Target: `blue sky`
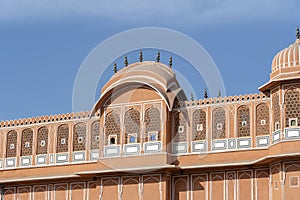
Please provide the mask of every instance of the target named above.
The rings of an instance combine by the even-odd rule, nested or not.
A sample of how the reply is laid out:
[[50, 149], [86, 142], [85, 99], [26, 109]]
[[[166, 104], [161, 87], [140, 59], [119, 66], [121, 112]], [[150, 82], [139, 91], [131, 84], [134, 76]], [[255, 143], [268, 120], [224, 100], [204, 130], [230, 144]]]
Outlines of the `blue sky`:
[[[41, 1], [25, 0], [21, 2], [16, 0], [0, 0], [0, 64], [1, 68], [0, 81], [1, 88], [0, 109], [0, 120], [17, 119], [27, 117], [72, 112], [72, 90], [77, 71], [84, 59], [92, 49], [102, 41], [116, 33], [130, 29], [149, 26], [169, 28], [183, 33], [193, 38], [203, 46], [213, 59], [221, 73], [225, 84], [227, 95], [235, 95], [258, 92], [257, 88], [268, 80], [272, 59], [278, 51], [295, 41], [295, 27], [300, 24], [300, 2], [296, 0], [266, 0], [262, 2], [258, 0], [248, 1], [221, 0], [203, 1], [192, 0], [182, 1], [161, 0], [145, 1], [132, 0], [124, 1], [98, 1], [94, 0], [78, 1], [64, 0], [63, 2], [56, 0], [45, 0]], [[205, 87], [203, 80], [193, 81], [198, 98], [202, 98], [202, 92]], [[189, 64], [178, 58], [173, 60], [175, 69], [185, 71]], [[131, 52], [128, 61], [133, 62], [138, 60], [138, 52]], [[145, 59], [155, 59], [155, 52], [146, 51]], [[170, 52], [162, 52], [162, 62], [167, 62]], [[107, 70], [107, 78], [112, 75], [112, 71]], [[102, 83], [98, 83], [100, 89]]]

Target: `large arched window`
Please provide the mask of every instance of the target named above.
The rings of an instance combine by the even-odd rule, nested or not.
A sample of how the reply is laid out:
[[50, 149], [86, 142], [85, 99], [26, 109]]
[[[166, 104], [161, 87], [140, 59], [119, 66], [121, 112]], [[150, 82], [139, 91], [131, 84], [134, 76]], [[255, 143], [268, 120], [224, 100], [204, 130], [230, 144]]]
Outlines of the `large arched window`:
[[280, 112], [279, 97], [277, 93], [276, 92], [273, 96], [272, 100], [273, 122], [273, 130], [275, 131], [279, 129], [280, 129]]
[[132, 143], [136, 143], [140, 142], [140, 112], [135, 108], [130, 108], [125, 114], [124, 122], [125, 124], [125, 144]]
[[285, 127], [289, 127], [298, 126], [299, 122], [300, 112], [300, 103], [299, 96], [300, 98], [299, 91], [299, 90], [295, 88], [294, 88], [287, 90], [285, 94]]
[[270, 134], [269, 131], [269, 108], [268, 104], [264, 103], [260, 103], [256, 108], [256, 135], [266, 135]]
[[47, 154], [48, 144], [48, 128], [46, 127], [42, 127], [38, 129], [37, 136], [37, 146], [36, 144], [37, 148], [37, 155], [42, 154]]
[[193, 141], [198, 140], [205, 140], [206, 138], [206, 112], [204, 110], [198, 109], [193, 114], [193, 129], [192, 127], [193, 135]]
[[15, 157], [16, 157], [17, 141], [18, 136], [16, 131], [12, 130], [7, 133], [6, 150], [6, 158]]
[[151, 107], [147, 109], [145, 113], [145, 127], [146, 125], [145, 132], [145, 140], [146, 142], [151, 141], [158, 141], [162, 138], [160, 138], [161, 128], [161, 122], [160, 111], [158, 108], [154, 107]]
[[120, 144], [120, 134], [121, 130], [120, 125], [120, 114], [116, 111], [111, 111], [106, 115], [105, 122], [105, 144], [107, 145], [111, 145]]
[[81, 123], [77, 123], [74, 127], [73, 136], [73, 151], [84, 151], [86, 148], [86, 124], [82, 122]]
[[91, 150], [95, 150], [101, 148], [99, 147], [100, 139], [100, 121], [98, 120], [94, 122], [93, 122], [91, 126]]
[[246, 137], [250, 136], [250, 111], [248, 107], [249, 106], [244, 105], [242, 106], [240, 106], [237, 110], [237, 123], [238, 137]]
[[26, 129], [22, 131], [21, 142], [21, 156], [27, 156], [32, 155], [32, 151], [33, 137], [33, 133], [32, 129]]
[[65, 124], [58, 126], [57, 135], [57, 150], [56, 148], [57, 153], [68, 152], [69, 148], [68, 150], [69, 133], [69, 126]]
[[224, 108], [218, 108], [213, 111], [213, 134], [212, 138], [215, 139], [221, 139], [225, 138], [226, 123], [226, 119], [225, 112]]
[[173, 141], [176, 142], [186, 142], [187, 140], [187, 115], [186, 111], [183, 111], [175, 113], [174, 118], [174, 122], [175, 128], [173, 137]]

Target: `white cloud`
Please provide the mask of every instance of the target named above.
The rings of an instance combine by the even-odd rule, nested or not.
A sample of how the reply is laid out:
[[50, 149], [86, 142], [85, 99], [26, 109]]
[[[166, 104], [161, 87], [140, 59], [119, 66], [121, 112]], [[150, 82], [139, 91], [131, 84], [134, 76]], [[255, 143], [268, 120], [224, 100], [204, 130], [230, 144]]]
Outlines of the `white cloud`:
[[0, 21], [5, 22], [28, 20], [43, 19], [57, 20], [66, 17], [89, 17], [110, 19], [127, 22], [164, 21], [171, 23], [197, 22], [206, 23], [222, 23], [230, 21], [249, 20], [276, 20], [294, 18], [300, 18], [298, 10], [300, 3], [296, 0], [206, 0], [154, 0], [150, 1], [142, 0], [87, 0], [83, 1], [75, 0], [21, 0], [0, 0]]

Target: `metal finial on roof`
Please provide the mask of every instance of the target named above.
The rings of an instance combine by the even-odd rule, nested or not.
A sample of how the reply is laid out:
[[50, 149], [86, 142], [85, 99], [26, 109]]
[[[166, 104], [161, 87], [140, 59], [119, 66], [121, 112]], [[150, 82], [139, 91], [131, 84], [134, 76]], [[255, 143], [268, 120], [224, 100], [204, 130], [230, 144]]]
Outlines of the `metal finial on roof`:
[[160, 51], [158, 51], [156, 59], [156, 62], [160, 62]]
[[221, 97], [221, 90], [219, 88], [218, 97], [218, 98]]
[[115, 61], [114, 64], [114, 73], [117, 73], [118, 69], [117, 71], [117, 65]]
[[128, 66], [128, 59], [126, 54], [124, 57], [124, 65], [127, 66]]
[[169, 67], [172, 68], [172, 56], [170, 56], [169, 61]]
[[208, 97], [207, 89], [205, 87], [204, 94], [204, 99], [207, 99]]
[[140, 50], [140, 54], [139, 59], [140, 62], [143, 62], [143, 55], [142, 50]]
[[192, 93], [191, 92], [190, 99], [192, 101], [194, 101], [194, 98]]
[[299, 39], [300, 39], [299, 27], [297, 25], [296, 34], [296, 38]]

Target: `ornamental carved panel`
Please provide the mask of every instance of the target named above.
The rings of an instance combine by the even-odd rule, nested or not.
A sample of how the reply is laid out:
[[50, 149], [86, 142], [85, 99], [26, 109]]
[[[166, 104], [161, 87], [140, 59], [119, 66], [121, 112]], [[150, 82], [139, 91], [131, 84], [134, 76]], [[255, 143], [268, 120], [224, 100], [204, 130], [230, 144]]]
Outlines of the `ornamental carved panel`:
[[245, 105], [241, 106], [240, 106], [237, 111], [237, 119], [238, 136], [241, 137], [246, 137], [250, 136], [250, 114], [249, 107]]
[[198, 109], [200, 110], [196, 110], [193, 114], [193, 129], [192, 127], [193, 135], [193, 141], [198, 140], [205, 140], [206, 138], [206, 112], [204, 110]]
[[151, 107], [147, 109], [145, 113], [145, 131], [146, 129], [145, 136], [145, 141], [148, 141], [149, 139], [149, 132], [157, 132], [157, 140], [160, 140], [161, 124], [160, 110], [156, 107]]
[[68, 150], [69, 133], [69, 126], [66, 124], [62, 124], [64, 125], [60, 125], [57, 130], [57, 153], [68, 152], [69, 148]]
[[93, 122], [91, 126], [91, 150], [99, 149], [100, 139], [100, 121], [98, 120], [94, 122]]
[[268, 135], [270, 133], [269, 128], [269, 116], [270, 114], [269, 105], [265, 103], [260, 103], [256, 108], [256, 135]]
[[300, 115], [300, 108], [299, 93], [298, 89], [294, 88], [290, 89], [285, 93], [285, 126], [289, 128], [290, 124], [289, 120], [292, 119], [297, 119], [299, 125]]
[[125, 129], [125, 144], [129, 143], [128, 138], [128, 134], [136, 134], [137, 140], [137, 142], [140, 142], [140, 136], [139, 138], [140, 132], [140, 112], [135, 108], [131, 108], [126, 112], [124, 117]]
[[116, 144], [120, 144], [120, 134], [121, 130], [120, 125], [120, 114], [116, 111], [111, 111], [106, 115], [105, 122], [105, 144], [108, 145], [109, 143], [109, 136], [114, 135], [116, 136]]
[[8, 158], [12, 157], [16, 157], [17, 141], [18, 135], [17, 137], [17, 132], [13, 130], [12, 130], [7, 133], [6, 151], [6, 157]]
[[187, 140], [187, 113], [186, 111], [182, 111], [174, 114], [174, 125], [175, 129], [173, 139], [174, 142], [186, 142]]
[[74, 127], [73, 138], [73, 151], [84, 151], [86, 148], [86, 124], [82, 122], [81, 123], [77, 123]]
[[21, 156], [27, 156], [32, 155], [32, 151], [33, 137], [33, 133], [32, 129], [26, 129], [22, 131], [21, 142]]
[[35, 153], [40, 154], [47, 154], [48, 144], [48, 128], [46, 127], [42, 127], [38, 129], [37, 136], [37, 152]]
[[225, 109], [223, 108], [218, 108], [213, 111], [213, 139], [221, 139], [225, 138], [226, 122]]

